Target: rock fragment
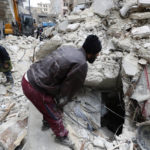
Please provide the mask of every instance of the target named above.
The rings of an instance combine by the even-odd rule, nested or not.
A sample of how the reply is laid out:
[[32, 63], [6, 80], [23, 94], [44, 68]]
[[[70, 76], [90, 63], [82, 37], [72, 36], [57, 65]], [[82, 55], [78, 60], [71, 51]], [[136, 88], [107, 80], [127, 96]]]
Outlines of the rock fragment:
[[68, 25], [66, 30], [69, 32], [74, 31], [78, 29], [80, 25], [80, 23], [76, 23], [74, 24], [70, 24]]
[[139, 58], [137, 58], [131, 54], [128, 54], [123, 60], [122, 65], [126, 75], [130, 76], [134, 76], [139, 72], [138, 59]]
[[139, 38], [143, 38], [148, 37], [150, 36], [150, 27], [146, 25], [145, 26], [139, 27], [132, 29], [131, 33], [133, 37]]
[[55, 35], [52, 39], [51, 37], [51, 40], [45, 42], [40, 44], [36, 49], [36, 59], [38, 60], [43, 58], [49, 54], [53, 51], [57, 49], [62, 43], [62, 40], [59, 35]]
[[136, 20], [149, 19], [150, 17], [150, 12], [144, 12], [142, 13], [132, 13], [130, 16], [131, 19], [138, 19]]
[[111, 9], [115, 7], [113, 0], [106, 0], [108, 1], [104, 0], [94, 0], [93, 6], [92, 6], [94, 10], [94, 13], [100, 16], [101, 17], [107, 17], [105, 16], [109, 15]]
[[68, 25], [68, 21], [64, 21], [58, 25], [58, 32], [66, 32], [67, 27]]
[[138, 5], [144, 7], [150, 7], [150, 0], [138, 0]]

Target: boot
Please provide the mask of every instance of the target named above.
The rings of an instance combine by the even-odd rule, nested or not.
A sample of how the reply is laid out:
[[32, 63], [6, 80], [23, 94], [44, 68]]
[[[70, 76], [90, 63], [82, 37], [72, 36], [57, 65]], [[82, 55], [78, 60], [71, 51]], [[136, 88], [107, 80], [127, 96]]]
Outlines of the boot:
[[46, 130], [50, 129], [50, 127], [47, 121], [45, 120], [42, 121], [43, 123], [41, 130], [43, 131], [47, 131]]
[[63, 145], [67, 146], [73, 150], [74, 150], [74, 144], [70, 141], [68, 137], [65, 136], [65, 137], [56, 136], [55, 138], [55, 142], [56, 142]]
[[6, 80], [7, 79], [5, 83], [4, 84], [5, 86], [14, 85], [14, 81], [12, 76], [6, 76]]

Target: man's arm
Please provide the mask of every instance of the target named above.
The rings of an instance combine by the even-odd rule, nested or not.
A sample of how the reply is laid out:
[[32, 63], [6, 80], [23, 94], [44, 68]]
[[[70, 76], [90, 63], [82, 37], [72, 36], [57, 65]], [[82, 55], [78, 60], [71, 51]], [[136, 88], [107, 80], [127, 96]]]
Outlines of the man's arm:
[[77, 91], [81, 88], [84, 83], [86, 77], [87, 71], [87, 65], [86, 63], [82, 65], [75, 64], [77, 65], [73, 66], [67, 75], [64, 81], [61, 86], [60, 93], [62, 97], [65, 97], [65, 102], [61, 105], [63, 106], [67, 104], [69, 100], [70, 102], [72, 98]]

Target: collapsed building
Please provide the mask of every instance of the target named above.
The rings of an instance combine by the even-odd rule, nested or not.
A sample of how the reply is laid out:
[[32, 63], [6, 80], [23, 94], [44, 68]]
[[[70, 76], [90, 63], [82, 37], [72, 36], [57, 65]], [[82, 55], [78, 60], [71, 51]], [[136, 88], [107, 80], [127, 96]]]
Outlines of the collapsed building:
[[[149, 12], [150, 4], [150, 0], [141, 0], [135, 1], [119, 0], [115, 1], [111, 0], [95, 0], [91, 7], [82, 11], [74, 12], [70, 15], [63, 18], [59, 18], [59, 22], [57, 26], [44, 29], [43, 36], [44, 40], [40, 42], [32, 37], [21, 37], [9, 36], [0, 42], [8, 51], [12, 59], [12, 62], [14, 67], [13, 74], [15, 78], [15, 87], [5, 87], [0, 83], [0, 104], [0, 115], [2, 113], [0, 129], [0, 149], [10, 149], [12, 150], [18, 147], [24, 138], [27, 140], [22, 144], [24, 149], [28, 149], [26, 142], [30, 143], [32, 134], [30, 130], [28, 138], [25, 138], [29, 129], [28, 127], [30, 123], [27, 123], [28, 113], [28, 102], [21, 90], [20, 82], [23, 75], [32, 62], [38, 61], [56, 49], [60, 46], [74, 46], [81, 47], [88, 34], [96, 34], [100, 39], [102, 43], [102, 51], [100, 55], [97, 59], [94, 64], [88, 64], [89, 68], [85, 83], [83, 89], [74, 97], [74, 101], [68, 104], [64, 109], [64, 118], [66, 126], [69, 131], [69, 137], [75, 144], [75, 149], [80, 150], [101, 150], [105, 149], [110, 150], [116, 149], [120, 150], [149, 149], [149, 131], [147, 129], [148, 135], [146, 136], [140, 132], [145, 122], [149, 122], [150, 112], [149, 113], [150, 87], [150, 25], [150, 16]], [[4, 78], [1, 74], [1, 82], [3, 82]], [[5, 115], [9, 109], [10, 113]], [[15, 126], [19, 129], [14, 130]], [[141, 144], [144, 140], [145, 144]]]

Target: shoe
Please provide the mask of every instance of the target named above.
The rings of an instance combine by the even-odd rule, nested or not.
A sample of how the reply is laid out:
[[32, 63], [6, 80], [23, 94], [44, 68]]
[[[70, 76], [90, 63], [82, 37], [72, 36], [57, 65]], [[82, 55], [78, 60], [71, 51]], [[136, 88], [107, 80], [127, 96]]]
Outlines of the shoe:
[[49, 129], [50, 129], [50, 127], [47, 121], [45, 120], [43, 120], [43, 124], [41, 129], [43, 130], [41, 131], [45, 131]]
[[74, 144], [70, 141], [68, 137], [64, 136], [66, 137], [62, 137], [56, 136], [55, 138], [55, 142], [56, 142], [63, 145], [67, 146], [73, 150], [74, 150]]

